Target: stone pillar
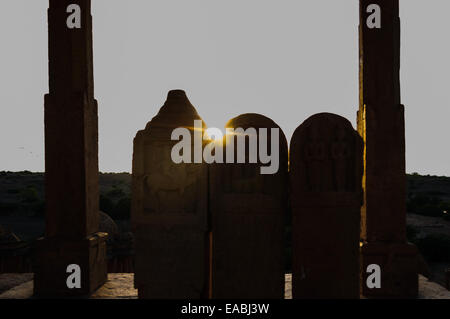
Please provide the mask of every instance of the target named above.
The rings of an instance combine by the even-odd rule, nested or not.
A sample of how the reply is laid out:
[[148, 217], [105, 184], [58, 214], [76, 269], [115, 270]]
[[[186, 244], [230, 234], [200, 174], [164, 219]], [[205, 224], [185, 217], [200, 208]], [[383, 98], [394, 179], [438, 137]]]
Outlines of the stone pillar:
[[[358, 115], [358, 131], [365, 141], [363, 186], [364, 190], [364, 204], [361, 213], [362, 267], [362, 284], [363, 294], [367, 296], [394, 297], [413, 297], [417, 295], [418, 284], [416, 254], [416, 248], [406, 242], [406, 196], [404, 108], [400, 100], [400, 24], [398, 0], [360, 0], [360, 105]], [[366, 267], [371, 264], [378, 264], [381, 268], [381, 288], [369, 289], [366, 284]]]
[[[45, 97], [45, 153], [46, 225], [45, 238], [38, 241], [36, 251], [34, 287], [36, 296], [67, 296], [88, 295], [104, 283], [107, 277], [105, 233], [98, 233], [99, 223], [98, 146], [98, 127], [97, 102], [94, 98], [93, 77], [92, 32], [91, 0], [50, 0], [48, 12], [49, 56], [49, 93]], [[69, 275], [66, 268], [72, 264], [79, 265], [81, 273], [81, 288], [68, 288], [66, 282]], [[70, 15], [79, 13], [81, 18], [79, 27], [69, 28], [67, 22]]]

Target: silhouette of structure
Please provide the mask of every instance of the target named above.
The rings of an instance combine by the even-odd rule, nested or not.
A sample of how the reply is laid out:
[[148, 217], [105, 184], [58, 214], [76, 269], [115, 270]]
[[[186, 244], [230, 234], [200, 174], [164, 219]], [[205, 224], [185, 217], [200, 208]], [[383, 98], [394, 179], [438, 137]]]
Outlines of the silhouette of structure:
[[[48, 15], [49, 53], [49, 93], [45, 97], [45, 152], [46, 224], [45, 239], [41, 239], [37, 244], [34, 286], [36, 296], [60, 296], [85, 295], [91, 293], [105, 282], [107, 278], [105, 233], [98, 233], [99, 225], [98, 144], [98, 127], [97, 102], [94, 98], [91, 0], [50, 0]], [[66, 282], [68, 275], [66, 271], [69, 264], [78, 264], [81, 269], [81, 289], [68, 289]], [[66, 11], [69, 4], [77, 4], [81, 9], [81, 28], [68, 28], [66, 21], [69, 15]]]
[[[238, 163], [236, 151], [233, 151], [234, 163], [210, 164], [210, 181], [209, 185], [212, 226], [212, 298], [282, 299], [284, 295], [285, 237], [288, 197], [288, 148], [286, 138], [277, 124], [265, 116], [257, 114], [244, 114], [229, 121], [225, 127], [236, 129], [241, 128], [245, 130], [252, 128], [257, 131], [246, 136], [233, 135], [235, 150], [239, 137], [247, 139], [246, 145], [245, 163]], [[268, 155], [279, 151], [279, 168], [277, 173], [262, 175], [260, 171], [261, 162], [249, 163], [249, 141], [253, 133], [258, 143], [262, 141], [258, 133], [260, 128], [267, 129], [267, 145]], [[271, 149], [271, 128], [277, 128], [279, 133], [279, 150]], [[227, 154], [226, 144], [223, 142], [223, 153], [225, 159]], [[226, 143], [230, 143], [229, 136]]]
[[[381, 28], [369, 28], [366, 22], [368, 17], [367, 8], [374, 1], [360, 0], [360, 103], [358, 115], [358, 131], [365, 141], [364, 158], [364, 176], [363, 180], [364, 196], [364, 205], [361, 212], [362, 259], [363, 293], [367, 296], [394, 297], [416, 297], [418, 288], [416, 248], [406, 243], [406, 203], [405, 142], [404, 108], [400, 101], [400, 24], [398, 0], [380, 0], [376, 2], [381, 7]], [[370, 289], [365, 285], [366, 269], [369, 264], [377, 264], [381, 266], [381, 289]]]
[[[132, 188], [132, 227], [135, 237], [135, 286], [139, 291], [139, 298], [174, 299], [191, 299], [206, 298], [208, 294], [208, 280], [209, 276], [208, 257], [209, 244], [208, 237], [207, 197], [208, 192], [207, 177], [207, 165], [203, 163], [187, 163], [175, 164], [171, 158], [171, 149], [178, 142], [170, 138], [174, 129], [183, 127], [188, 129], [193, 137], [196, 133], [203, 137], [203, 131], [193, 129], [194, 120], [202, 120], [182, 90], [169, 91], [167, 100], [157, 115], [147, 125], [145, 129], [138, 132], [134, 140]], [[191, 139], [191, 149], [195, 150], [194, 139]]]
[[[360, 103], [358, 115], [358, 130], [365, 143], [364, 147], [348, 121], [333, 114], [316, 114], [298, 128], [291, 142], [291, 200], [294, 216], [293, 298], [358, 298], [358, 240], [362, 239], [362, 292], [368, 297], [416, 297], [418, 288], [417, 249], [406, 242], [406, 197], [404, 108], [400, 103], [400, 25], [398, 0], [378, 0], [381, 11], [381, 27], [370, 28], [366, 23], [369, 0], [360, 0]], [[132, 219], [133, 231], [136, 237], [135, 284], [141, 298], [167, 298], [190, 299], [211, 297], [218, 298], [283, 298], [283, 231], [285, 206], [287, 202], [287, 144], [283, 136], [280, 140], [280, 169], [278, 175], [264, 176], [259, 174], [259, 165], [249, 163], [214, 167], [208, 180], [208, 165], [201, 163], [176, 164], [171, 160], [172, 130], [183, 126], [193, 134], [204, 134], [191, 127], [195, 120], [202, 120], [182, 90], [169, 91], [166, 103], [134, 140]], [[49, 39], [49, 94], [45, 95], [46, 225], [45, 237], [37, 243], [34, 287], [36, 296], [70, 296], [90, 294], [107, 280], [106, 233], [99, 233], [98, 146], [97, 102], [94, 97], [91, 0], [50, 0], [48, 15]], [[245, 115], [232, 120], [233, 127], [277, 127], [273, 121], [259, 115]], [[381, 265], [381, 289], [369, 289], [365, 283], [367, 276], [366, 269], [369, 264]], [[81, 267], [81, 289], [67, 288], [67, 267], [73, 263]], [[81, 27], [67, 26], [68, 7], [74, 3], [81, 9]], [[361, 184], [365, 192], [360, 224]], [[193, 138], [192, 149], [197, 149]]]
[[292, 212], [293, 264], [292, 293], [294, 298], [359, 298], [359, 262], [360, 210], [362, 203], [363, 141], [348, 120], [337, 115], [326, 113], [313, 115], [295, 130], [291, 141], [290, 150], [290, 176], [291, 192], [290, 197]]

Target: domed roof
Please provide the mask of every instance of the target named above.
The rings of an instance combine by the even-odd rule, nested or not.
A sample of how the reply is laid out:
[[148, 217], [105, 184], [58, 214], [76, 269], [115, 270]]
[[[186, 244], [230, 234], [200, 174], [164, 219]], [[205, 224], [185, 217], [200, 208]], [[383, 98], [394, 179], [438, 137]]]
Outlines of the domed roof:
[[109, 239], [112, 239], [112, 237], [118, 234], [119, 230], [117, 225], [111, 217], [105, 213], [101, 211], [99, 211], [100, 216], [99, 231], [101, 232], [105, 232], [109, 234]]
[[171, 131], [177, 127], [184, 127], [193, 130], [194, 120], [201, 120], [204, 129], [206, 125], [201, 118], [183, 90], [172, 90], [168, 92], [167, 98], [164, 104], [160, 109], [158, 113], [151, 121], [147, 123], [145, 130], [149, 133], [152, 131], [161, 129]]

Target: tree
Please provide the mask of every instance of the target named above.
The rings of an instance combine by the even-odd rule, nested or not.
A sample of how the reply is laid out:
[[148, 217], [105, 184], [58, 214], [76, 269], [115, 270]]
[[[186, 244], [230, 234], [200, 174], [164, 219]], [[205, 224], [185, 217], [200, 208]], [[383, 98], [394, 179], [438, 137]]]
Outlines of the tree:
[[114, 208], [114, 204], [111, 199], [106, 196], [102, 194], [100, 196], [99, 202], [99, 206], [100, 210], [106, 213], [110, 214], [112, 213]]
[[39, 201], [39, 198], [37, 190], [32, 186], [28, 186], [28, 187], [21, 190], [21, 201], [24, 203], [34, 203]]
[[128, 219], [130, 218], [131, 206], [131, 199], [128, 197], [124, 197], [118, 201], [115, 207], [111, 216], [114, 219]]

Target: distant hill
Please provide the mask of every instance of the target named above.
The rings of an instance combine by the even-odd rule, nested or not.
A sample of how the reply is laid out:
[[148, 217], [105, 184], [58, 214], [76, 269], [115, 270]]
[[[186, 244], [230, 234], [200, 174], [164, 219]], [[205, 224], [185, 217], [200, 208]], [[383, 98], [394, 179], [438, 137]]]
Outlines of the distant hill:
[[[19, 215], [34, 216], [32, 215], [42, 216], [44, 212], [44, 197], [45, 193], [44, 180], [44, 173], [33, 173], [28, 171], [16, 172], [6, 172], [4, 171], [0, 173], [0, 215]], [[100, 173], [99, 178], [100, 194], [101, 206], [105, 205], [106, 210], [110, 215], [114, 215], [114, 207], [120, 203], [124, 206], [124, 202], [129, 202], [131, 195], [131, 174], [127, 173]]]
[[[0, 173], [0, 215], [9, 214], [24, 214], [31, 215], [35, 214], [42, 215], [44, 202], [44, 173], [33, 173], [28, 171], [18, 172], [6, 172], [4, 171]], [[407, 175], [407, 183], [406, 187], [407, 191], [408, 212], [436, 217], [441, 215], [444, 210], [450, 211], [450, 177], [440, 176], [423, 176], [415, 173]], [[131, 174], [127, 173], [100, 173], [99, 179], [101, 199], [100, 197], [101, 208], [113, 215], [114, 206], [120, 203], [124, 204], [131, 198]]]
[[416, 173], [407, 176], [407, 209], [409, 213], [411, 213], [433, 217], [442, 217], [450, 221], [450, 178], [443, 176], [422, 176]]
[[418, 195], [422, 195], [431, 197], [435, 197], [445, 202], [450, 202], [450, 177], [442, 176], [432, 176], [428, 175], [424, 176], [423, 176], [416, 173], [412, 174], [407, 174], [407, 187], [408, 197], [410, 198]]
[[[407, 177], [407, 207], [408, 211], [407, 220], [407, 230], [408, 240], [416, 245], [425, 258], [430, 270], [430, 277], [442, 284], [445, 284], [444, 269], [450, 267], [450, 202], [450, 177], [424, 176], [410, 173]], [[42, 236], [45, 222], [43, 218], [45, 209], [44, 194], [44, 173], [22, 172], [0, 172], [0, 224], [13, 231], [23, 239], [30, 240]], [[126, 229], [129, 223], [131, 202], [131, 175], [127, 173], [101, 173], [99, 177], [100, 189], [100, 209], [105, 212]], [[290, 244], [287, 242], [286, 255], [291, 254]], [[287, 226], [286, 233], [290, 233], [290, 226]]]

